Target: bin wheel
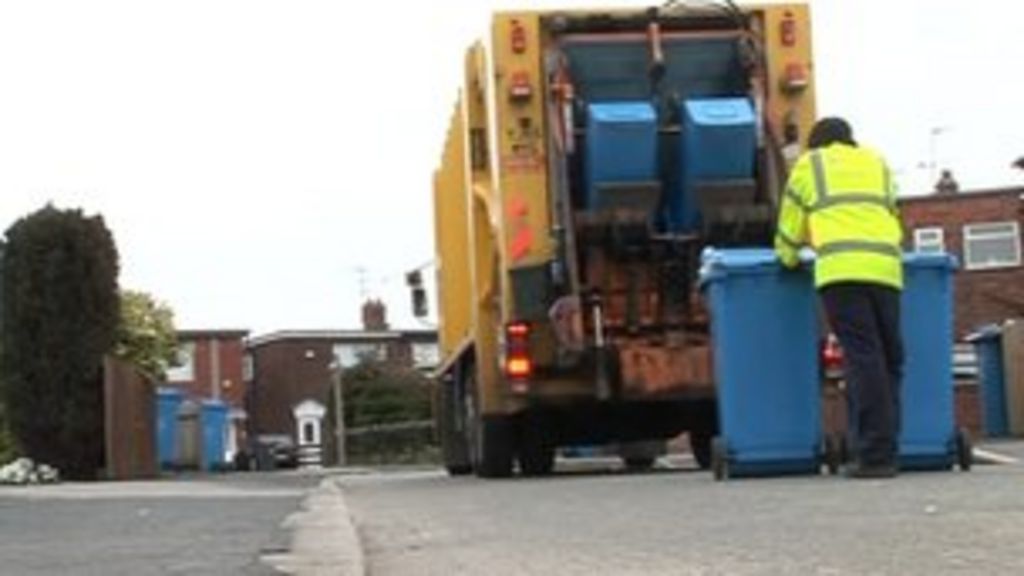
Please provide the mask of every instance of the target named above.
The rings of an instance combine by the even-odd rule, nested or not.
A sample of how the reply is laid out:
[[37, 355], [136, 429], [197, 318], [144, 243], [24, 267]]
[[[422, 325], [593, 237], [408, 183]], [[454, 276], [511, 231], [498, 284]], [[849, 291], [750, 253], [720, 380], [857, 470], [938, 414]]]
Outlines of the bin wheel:
[[956, 439], [957, 461], [961, 470], [966, 472], [970, 470], [973, 463], [973, 447], [969, 432], [964, 429], [957, 430]]
[[827, 435], [824, 440], [824, 462], [829, 475], [837, 475], [845, 459], [845, 441], [841, 435]]
[[723, 481], [729, 479], [729, 464], [727, 448], [725, 440], [720, 437], [714, 437], [711, 443], [711, 466], [714, 477], [716, 481]]

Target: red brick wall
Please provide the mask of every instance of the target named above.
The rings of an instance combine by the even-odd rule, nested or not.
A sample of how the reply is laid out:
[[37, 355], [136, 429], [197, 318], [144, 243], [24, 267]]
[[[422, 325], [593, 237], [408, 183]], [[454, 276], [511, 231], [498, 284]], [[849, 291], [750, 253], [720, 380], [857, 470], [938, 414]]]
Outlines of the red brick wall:
[[233, 407], [244, 408], [246, 393], [246, 384], [243, 379], [243, 368], [245, 345], [242, 337], [201, 336], [194, 338], [182, 338], [182, 342], [190, 342], [194, 343], [193, 368], [194, 380], [187, 382], [175, 382], [174, 384], [184, 389], [187, 395], [194, 398], [210, 398], [214, 396], [215, 386], [211, 351], [216, 339], [218, 349], [220, 390], [221, 398]]
[[[333, 358], [333, 345], [331, 341], [317, 340], [281, 340], [260, 345], [252, 348], [254, 371], [249, 407], [251, 431], [256, 434], [294, 434], [294, 419], [292, 413], [294, 406], [306, 399], [313, 399], [326, 405], [331, 379], [330, 365]], [[307, 356], [307, 352], [312, 352], [312, 357]]]
[[[925, 227], [939, 227], [943, 228], [946, 249], [963, 264], [963, 228], [965, 224], [1016, 220], [1022, 222], [1021, 199], [1024, 188], [987, 192], [965, 192], [955, 195], [904, 199], [901, 203], [901, 212], [907, 232], [907, 247], [913, 247], [913, 229]], [[1024, 316], [1024, 267], [984, 271], [958, 270], [955, 281], [955, 331], [958, 339], [983, 324], [1003, 320], [1010, 317]]]

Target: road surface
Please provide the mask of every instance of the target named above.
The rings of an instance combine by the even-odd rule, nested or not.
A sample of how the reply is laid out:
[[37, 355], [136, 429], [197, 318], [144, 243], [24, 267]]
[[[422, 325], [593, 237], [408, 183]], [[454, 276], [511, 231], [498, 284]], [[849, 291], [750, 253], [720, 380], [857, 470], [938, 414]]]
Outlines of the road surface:
[[823, 574], [1024, 574], [1024, 465], [978, 466], [971, 472], [905, 474], [893, 480], [848, 480], [839, 476], [714, 482], [708, 473], [677, 470], [636, 475], [604, 470], [558, 474], [553, 478], [483, 481], [471, 478], [451, 479], [436, 471], [384, 472], [338, 478], [360, 539], [368, 572], [374, 576], [418, 574], [562, 574]]

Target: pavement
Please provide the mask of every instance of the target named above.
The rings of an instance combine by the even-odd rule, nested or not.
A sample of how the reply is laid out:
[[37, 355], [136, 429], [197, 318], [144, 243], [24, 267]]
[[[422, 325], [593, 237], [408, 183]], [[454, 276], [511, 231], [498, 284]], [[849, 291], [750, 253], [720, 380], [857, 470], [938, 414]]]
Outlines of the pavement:
[[172, 479], [138, 482], [78, 483], [24, 487], [0, 487], [0, 574], [35, 575], [65, 574], [86, 575], [130, 575], [164, 574], [213, 575], [236, 574], [268, 575], [280, 573], [262, 559], [290, 549], [292, 533], [282, 523], [321, 480], [321, 476], [283, 472], [176, 477]]

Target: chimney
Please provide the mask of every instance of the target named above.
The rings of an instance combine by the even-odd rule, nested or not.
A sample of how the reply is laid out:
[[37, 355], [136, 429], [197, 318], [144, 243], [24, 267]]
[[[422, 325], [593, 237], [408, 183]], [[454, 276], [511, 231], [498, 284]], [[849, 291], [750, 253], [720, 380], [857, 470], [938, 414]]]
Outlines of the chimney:
[[362, 318], [364, 331], [372, 332], [379, 331], [387, 331], [389, 328], [386, 318], [386, 307], [381, 300], [366, 300], [362, 307]]
[[953, 176], [951, 170], [945, 169], [947, 170], [942, 170], [940, 179], [935, 186], [936, 193], [940, 195], [951, 195], [959, 192], [959, 185]]

